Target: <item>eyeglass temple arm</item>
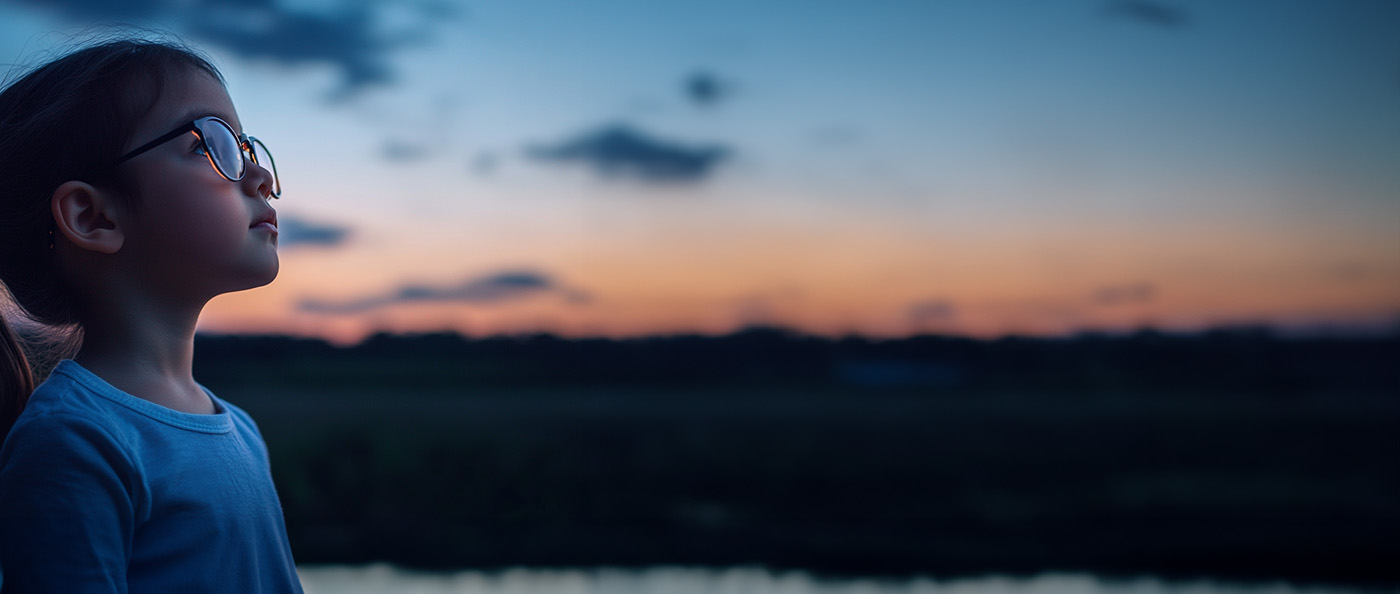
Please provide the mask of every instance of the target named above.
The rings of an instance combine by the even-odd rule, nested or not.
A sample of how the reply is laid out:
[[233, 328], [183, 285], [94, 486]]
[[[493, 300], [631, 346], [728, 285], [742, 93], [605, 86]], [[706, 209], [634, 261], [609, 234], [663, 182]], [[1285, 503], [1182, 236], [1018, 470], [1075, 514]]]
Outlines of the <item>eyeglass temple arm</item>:
[[191, 122], [147, 143], [128, 152], [113, 163], [113, 166], [119, 165], [161, 144], [186, 133], [191, 132], [197, 132], [198, 129], [194, 122]]

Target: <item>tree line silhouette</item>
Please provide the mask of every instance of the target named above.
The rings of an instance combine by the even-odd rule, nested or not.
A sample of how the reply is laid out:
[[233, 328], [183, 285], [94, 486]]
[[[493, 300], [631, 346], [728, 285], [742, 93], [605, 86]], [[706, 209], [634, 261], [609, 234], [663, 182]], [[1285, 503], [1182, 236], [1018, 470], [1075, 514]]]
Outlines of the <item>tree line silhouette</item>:
[[339, 348], [321, 340], [280, 336], [199, 336], [195, 371], [202, 380], [237, 383], [251, 365], [259, 371], [258, 383], [384, 385], [407, 387], [435, 386], [656, 385], [725, 385], [935, 389], [959, 392], [1020, 391], [1087, 393], [1138, 390], [1179, 393], [1183, 390], [1281, 397], [1341, 391], [1350, 394], [1400, 394], [1400, 336], [1281, 338], [1265, 328], [1244, 327], [1185, 334], [1144, 331], [1126, 335], [1085, 334], [1067, 338], [1008, 337], [993, 341], [935, 335], [883, 340], [854, 337], [831, 339], [800, 334], [779, 328], [753, 328], [723, 336], [682, 335], [620, 339], [565, 339], [545, 334], [474, 339], [451, 333], [407, 335], [376, 334], [353, 346]]

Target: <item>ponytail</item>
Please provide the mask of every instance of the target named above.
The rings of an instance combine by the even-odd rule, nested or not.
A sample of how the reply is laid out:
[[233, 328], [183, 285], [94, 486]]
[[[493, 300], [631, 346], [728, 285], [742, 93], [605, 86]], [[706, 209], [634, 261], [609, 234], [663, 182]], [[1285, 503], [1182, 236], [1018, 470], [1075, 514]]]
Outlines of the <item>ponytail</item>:
[[20, 343], [19, 338], [4, 316], [0, 316], [0, 444], [4, 440], [27, 402], [35, 386], [33, 373]]

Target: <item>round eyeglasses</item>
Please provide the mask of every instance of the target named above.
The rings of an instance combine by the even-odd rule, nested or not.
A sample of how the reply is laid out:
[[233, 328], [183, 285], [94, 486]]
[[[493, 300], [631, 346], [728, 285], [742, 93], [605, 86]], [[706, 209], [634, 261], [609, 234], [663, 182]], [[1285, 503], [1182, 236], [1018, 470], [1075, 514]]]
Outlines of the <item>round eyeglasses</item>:
[[192, 132], [198, 137], [206, 156], [216, 171], [227, 180], [234, 182], [241, 180], [247, 172], [245, 153], [251, 162], [268, 170], [273, 176], [271, 197], [280, 197], [281, 188], [274, 160], [264, 144], [255, 137], [236, 134], [228, 123], [217, 117], [209, 116], [196, 119], [128, 152], [113, 163], [114, 167], [177, 137]]

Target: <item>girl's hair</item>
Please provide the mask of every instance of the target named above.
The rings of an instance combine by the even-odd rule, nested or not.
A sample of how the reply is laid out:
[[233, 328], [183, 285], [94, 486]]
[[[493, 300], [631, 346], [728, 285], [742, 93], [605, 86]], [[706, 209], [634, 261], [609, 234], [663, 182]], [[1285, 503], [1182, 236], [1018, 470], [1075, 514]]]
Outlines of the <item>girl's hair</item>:
[[187, 72], [203, 72], [222, 82], [222, 76], [206, 58], [177, 43], [139, 39], [121, 39], [88, 46], [37, 67], [0, 91], [0, 280], [16, 307], [0, 308], [0, 312], [17, 314], [31, 323], [19, 328], [0, 318], [0, 424], [0, 440], [6, 436], [38, 380], [47, 375], [52, 362], [30, 368], [21, 334], [53, 335], [55, 329], [68, 331], [70, 347], [79, 341], [78, 304], [54, 258], [55, 230], [50, 208], [51, 193], [65, 181], [79, 180], [111, 189], [132, 209], [140, 205], [133, 181], [115, 173], [112, 167], [140, 120], [151, 111], [170, 78]]

